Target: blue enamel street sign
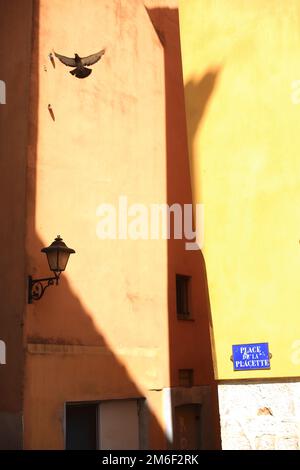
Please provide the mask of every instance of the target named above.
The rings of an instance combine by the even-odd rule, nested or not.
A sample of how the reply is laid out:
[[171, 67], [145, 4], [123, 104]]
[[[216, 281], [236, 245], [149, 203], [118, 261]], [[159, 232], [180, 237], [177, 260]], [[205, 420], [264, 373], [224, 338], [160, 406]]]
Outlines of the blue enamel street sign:
[[233, 367], [235, 371], [249, 370], [266, 369], [270, 369], [270, 363], [268, 343], [253, 343], [249, 344], [232, 345], [233, 359]]

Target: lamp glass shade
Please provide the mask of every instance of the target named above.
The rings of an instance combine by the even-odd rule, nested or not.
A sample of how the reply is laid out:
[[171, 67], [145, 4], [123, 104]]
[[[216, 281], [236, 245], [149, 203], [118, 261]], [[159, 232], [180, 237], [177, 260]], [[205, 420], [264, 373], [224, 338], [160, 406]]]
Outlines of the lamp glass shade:
[[75, 253], [75, 250], [68, 248], [66, 244], [63, 241], [59, 234], [52, 244], [48, 247], [41, 250], [42, 252], [46, 253], [48, 261], [49, 266], [51, 271], [60, 273], [60, 272], [65, 270], [70, 254]]

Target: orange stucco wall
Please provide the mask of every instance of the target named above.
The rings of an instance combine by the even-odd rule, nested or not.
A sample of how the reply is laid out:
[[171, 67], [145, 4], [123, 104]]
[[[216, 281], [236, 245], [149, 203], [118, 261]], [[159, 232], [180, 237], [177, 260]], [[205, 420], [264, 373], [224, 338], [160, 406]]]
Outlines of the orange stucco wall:
[[[86, 2], [83, 9], [82, 1], [41, 1], [35, 13], [36, 23], [34, 50], [35, 66], [33, 70], [31, 111], [32, 121], [28, 176], [28, 189], [35, 195], [28, 205], [27, 247], [29, 270], [34, 275], [48, 274], [46, 264], [39, 252], [40, 247], [47, 244], [60, 231], [67, 243], [76, 249], [59, 288], [50, 289], [42, 300], [28, 307], [26, 327], [28, 343], [48, 343], [49, 354], [29, 346], [26, 365], [25, 398], [25, 448], [60, 448], [64, 446], [61, 422], [64, 401], [87, 400], [147, 395], [146, 389], [157, 389], [168, 383], [167, 264], [167, 241], [98, 240], [96, 229], [98, 221], [96, 210], [100, 203], [117, 203], [120, 194], [128, 196], [128, 203], [164, 202], [166, 197], [164, 110], [163, 50], [143, 5], [133, 1]], [[54, 69], [48, 57], [52, 49], [69, 56], [77, 52], [84, 56], [104, 47], [106, 52], [101, 62], [97, 64], [88, 80], [77, 80], [68, 73], [69, 69], [56, 61]], [[66, 344], [62, 352], [55, 352], [51, 343]], [[80, 33], [74, 26], [80, 16], [82, 21]], [[52, 107], [55, 120], [49, 115], [48, 104]], [[154, 408], [153, 413], [159, 417], [159, 411]], [[78, 349], [83, 344], [85, 351]]]
[[[205, 419], [205, 424], [207, 435], [211, 432], [212, 438], [208, 446], [219, 447], [218, 430], [217, 397], [214, 388], [212, 350], [210, 339], [210, 331], [212, 327], [210, 319], [210, 309], [204, 260], [201, 251], [187, 251], [185, 244], [186, 240], [170, 238], [168, 242], [168, 292], [170, 383], [172, 387], [180, 386], [178, 369], [194, 369], [194, 385], [199, 386], [208, 384], [212, 386], [211, 400], [212, 404]], [[154, 2], [146, 1], [150, 17], [156, 29], [164, 47], [165, 89], [166, 162], [167, 201], [170, 206], [177, 203], [183, 205], [192, 203], [192, 198], [184, 98], [184, 89], [182, 71], [178, 5], [178, 1], [166, 2], [159, 0]], [[191, 276], [190, 295], [190, 306], [192, 321], [180, 320], [176, 318], [176, 273]]]
[[[29, 74], [24, 79], [28, 97], [30, 83], [30, 104], [28, 116], [22, 115], [22, 132], [27, 131], [27, 171], [25, 176], [26, 137], [22, 143], [24, 163], [15, 162], [20, 171], [18, 188], [23, 191], [23, 206], [18, 207], [14, 216], [24, 227], [26, 214], [26, 235], [24, 229], [17, 251], [19, 258], [15, 263], [21, 271], [20, 307], [25, 310], [24, 323], [25, 375], [19, 369], [19, 397], [23, 396], [24, 428], [24, 449], [64, 449], [64, 406], [67, 401], [97, 401], [121, 398], [146, 397], [150, 409], [149, 448], [166, 448], [164, 402], [161, 389], [178, 386], [178, 368], [194, 368], [195, 385], [213, 384], [209, 326], [209, 306], [204, 265], [200, 253], [185, 251], [183, 240], [100, 240], [97, 234], [97, 207], [104, 202], [118, 206], [119, 196], [127, 196], [129, 203], [191, 203], [191, 194], [185, 121], [177, 5], [175, 0], [140, 1], [136, 0], [88, 0], [34, 0], [33, 11], [28, 10], [28, 25], [19, 33], [30, 39], [30, 17], [32, 21], [31, 59], [23, 65]], [[50, 287], [41, 300], [26, 305], [26, 281], [28, 273], [37, 278], [50, 276], [45, 256], [39, 250], [51, 243], [58, 232], [75, 251], [58, 286]], [[78, 80], [69, 74], [70, 69], [56, 60], [52, 64], [49, 55], [52, 50], [71, 57], [76, 52], [84, 56], [106, 47], [106, 53], [86, 80]], [[176, 273], [192, 275], [193, 279], [193, 322], [183, 322], [176, 319]], [[14, 348], [22, 353], [20, 337]], [[17, 76], [11, 75], [12, 84], [17, 82]], [[16, 24], [12, 17], [9, 25]]]

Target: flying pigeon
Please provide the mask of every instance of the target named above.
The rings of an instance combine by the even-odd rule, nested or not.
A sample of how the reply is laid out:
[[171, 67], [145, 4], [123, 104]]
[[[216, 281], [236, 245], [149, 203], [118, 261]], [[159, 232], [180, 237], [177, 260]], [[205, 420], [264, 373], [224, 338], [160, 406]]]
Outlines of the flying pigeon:
[[89, 66], [94, 64], [100, 60], [102, 56], [105, 52], [105, 48], [99, 52], [82, 58], [75, 52], [75, 58], [69, 58], [54, 52], [55, 56], [65, 65], [71, 67], [75, 67], [74, 70], [71, 70], [70, 73], [78, 78], [85, 78], [91, 74], [92, 70], [84, 66]]

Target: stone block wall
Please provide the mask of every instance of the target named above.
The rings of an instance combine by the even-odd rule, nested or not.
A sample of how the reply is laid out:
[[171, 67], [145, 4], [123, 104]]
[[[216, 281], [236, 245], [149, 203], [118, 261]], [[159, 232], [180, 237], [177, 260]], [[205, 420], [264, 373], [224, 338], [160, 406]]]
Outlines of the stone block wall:
[[218, 386], [221, 428], [222, 450], [300, 450], [300, 381], [286, 381], [285, 382], [259, 383], [238, 383], [222, 384]]

